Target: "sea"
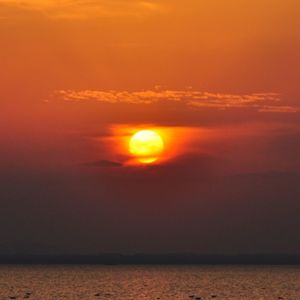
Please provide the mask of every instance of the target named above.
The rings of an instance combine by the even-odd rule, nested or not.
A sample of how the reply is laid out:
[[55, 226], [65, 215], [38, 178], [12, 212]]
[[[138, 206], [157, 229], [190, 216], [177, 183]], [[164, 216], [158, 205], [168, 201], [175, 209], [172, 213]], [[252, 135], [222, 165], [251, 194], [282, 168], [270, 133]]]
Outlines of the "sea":
[[186, 265], [177, 266], [143, 265], [134, 266], [116, 265], [109, 266], [93, 265], [0, 265], [0, 299], [36, 299], [40, 300], [55, 299], [114, 299], [127, 300], [131, 299], [150, 300], [187, 299], [191, 300], [208, 299], [262, 299], [279, 299], [300, 300], [300, 266], [229, 266], [216, 266]]

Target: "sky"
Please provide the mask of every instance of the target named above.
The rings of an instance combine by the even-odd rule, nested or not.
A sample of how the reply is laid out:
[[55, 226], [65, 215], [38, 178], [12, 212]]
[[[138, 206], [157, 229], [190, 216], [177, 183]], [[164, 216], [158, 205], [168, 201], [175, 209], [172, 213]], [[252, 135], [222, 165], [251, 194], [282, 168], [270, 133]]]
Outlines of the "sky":
[[[52, 254], [136, 253], [174, 253], [189, 252], [205, 254], [300, 253], [299, 225], [300, 197], [300, 2], [296, 0], [167, 0], [163, 1], [117, 0], [84, 1], [78, 0], [49, 1], [45, 0], [0, 0], [0, 254], [27, 253]], [[165, 143], [164, 153], [154, 164], [145, 165], [134, 162], [127, 148], [131, 135], [141, 129], [152, 129], [160, 133]]]

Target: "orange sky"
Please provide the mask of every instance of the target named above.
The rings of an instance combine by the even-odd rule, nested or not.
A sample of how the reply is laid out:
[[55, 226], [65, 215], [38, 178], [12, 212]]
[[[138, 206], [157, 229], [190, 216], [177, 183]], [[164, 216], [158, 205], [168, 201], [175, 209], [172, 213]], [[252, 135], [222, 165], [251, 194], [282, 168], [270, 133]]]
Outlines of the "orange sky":
[[[183, 6], [182, 1], [73, 1], [7, 1], [0, 1], [0, 33], [2, 44], [0, 51], [2, 64], [0, 77], [1, 87], [1, 101], [7, 111], [5, 120], [15, 124], [9, 128], [19, 127], [30, 129], [43, 119], [42, 127], [48, 127], [48, 131], [55, 131], [56, 123], [53, 118], [63, 117], [63, 128], [67, 122], [94, 122], [96, 118], [106, 129], [115, 124], [130, 123], [184, 126], [197, 126], [201, 117], [203, 123], [237, 118], [236, 110], [240, 110], [246, 119], [257, 121], [271, 117], [250, 116], [252, 110], [260, 112], [291, 114], [299, 111], [297, 98], [300, 94], [298, 83], [300, 43], [299, 4], [297, 0], [282, 1], [278, 0], [248, 1], [229, 0], [223, 1], [188, 1]], [[79, 100], [91, 103], [76, 111]], [[63, 101], [74, 102], [74, 108], [65, 108]], [[79, 123], [76, 130], [84, 131]], [[225, 109], [225, 114], [219, 112]]]
[[173, 89], [183, 89], [190, 86], [202, 91], [234, 93], [275, 92], [294, 94], [299, 95], [298, 83], [299, 69], [300, 28], [299, 19], [300, 3], [296, 0], [265, 0], [255, 1], [221, 0], [186, 1], [184, 5], [181, 1], [140, 1], [136, 0], [120, 1], [73, 1], [44, 1], [2, 1], [0, 2], [1, 70], [1, 84], [7, 93], [13, 93], [16, 85], [30, 93], [44, 94], [59, 89], [90, 90], [102, 90], [113, 89], [130, 90], [151, 89], [157, 85]]
[[[97, 223], [97, 208], [108, 216], [115, 209], [121, 214], [122, 208], [129, 213], [123, 221], [134, 233], [127, 238], [136, 241], [140, 233], [133, 230], [138, 221], [124, 208], [123, 195], [126, 201], [132, 197], [135, 204], [144, 185], [151, 187], [147, 199], [158, 194], [168, 202], [173, 197], [184, 206], [181, 212], [173, 207], [173, 217], [169, 224], [163, 225], [174, 233], [178, 218], [184, 220], [184, 213], [203, 211], [202, 218], [216, 235], [222, 228], [245, 228], [255, 236], [256, 229], [264, 226], [263, 216], [257, 217], [257, 228], [251, 232], [250, 217], [247, 219], [245, 206], [239, 206], [240, 196], [247, 207], [249, 198], [261, 199], [262, 195], [277, 200], [273, 213], [267, 214], [268, 202], [262, 209], [267, 219], [272, 222], [282, 213], [286, 221], [289, 209], [296, 212], [294, 200], [288, 200], [286, 211], [282, 209], [286, 194], [298, 194], [296, 179], [300, 170], [300, 0], [99, 0], [100, 1], [0, 0], [0, 177], [15, 191], [14, 183], [37, 195], [49, 193], [47, 204], [51, 209], [51, 200], [64, 198], [59, 191], [63, 191], [68, 199], [74, 196], [80, 218], [80, 204], [88, 193], [91, 199], [107, 196], [102, 207], [96, 200], [90, 200], [83, 214], [92, 221], [87, 225], [90, 230]], [[126, 147], [120, 147], [124, 133], [119, 130], [148, 127], [168, 132], [167, 156], [151, 169], [137, 169], [127, 165], [128, 153]], [[300, 249], [296, 243], [280, 245], [273, 241], [265, 244], [261, 241], [254, 245], [263, 249]], [[290, 215], [290, 223], [282, 224], [276, 230], [281, 233], [291, 232], [290, 240], [295, 241], [293, 230], [297, 216]], [[231, 208], [242, 214], [234, 224], [227, 225], [225, 201]], [[146, 209], [156, 209], [148, 206], [131, 207], [136, 213], [146, 218], [142, 227], [147, 231], [152, 225], [144, 215]], [[224, 210], [217, 211], [223, 217], [219, 229], [209, 221], [219, 204]], [[185, 249], [175, 243], [178, 250], [205, 250], [191, 239]], [[168, 215], [167, 206], [162, 205], [157, 224], [164, 224], [164, 216]], [[194, 199], [203, 193], [210, 200], [200, 204]], [[35, 175], [46, 179], [39, 184], [45, 188], [36, 189]], [[215, 245], [203, 231], [203, 237], [208, 239], [208, 253]], [[197, 215], [192, 215], [188, 228], [197, 223]], [[273, 191], [273, 186], [284, 181], [280, 191]], [[50, 226], [51, 216], [45, 211], [46, 226]], [[116, 244], [107, 244], [105, 251], [115, 250]], [[252, 206], [253, 213], [261, 206], [258, 200]], [[20, 195], [8, 197], [19, 204]], [[67, 216], [70, 203], [61, 208]], [[258, 182], [253, 194], [251, 181]], [[162, 241], [158, 249], [169, 249]], [[266, 190], [260, 189], [260, 181], [266, 184]], [[116, 226], [109, 232], [118, 236]], [[180, 192], [173, 192], [174, 181]], [[141, 250], [146, 249], [147, 242], [141, 243]], [[179, 200], [180, 197], [188, 200], [184, 205]], [[3, 216], [9, 215], [9, 204]], [[211, 188], [212, 182], [221, 189]], [[53, 182], [48, 192], [47, 182]], [[30, 229], [25, 235], [32, 236]]]

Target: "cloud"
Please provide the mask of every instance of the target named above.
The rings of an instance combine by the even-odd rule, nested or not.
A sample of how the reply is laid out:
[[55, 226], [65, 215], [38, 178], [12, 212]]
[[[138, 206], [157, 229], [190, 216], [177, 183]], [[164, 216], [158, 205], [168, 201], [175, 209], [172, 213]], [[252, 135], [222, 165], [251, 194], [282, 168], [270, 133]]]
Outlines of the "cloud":
[[131, 0], [124, 1], [118, 0], [111, 1], [109, 0], [88, 1], [80, 0], [65, 0], [61, 1], [57, 0], [26, 0], [22, 1], [10, 0], [0, 0], [0, 5], [5, 5], [14, 7], [23, 10], [40, 12], [52, 18], [79, 19], [106, 17], [129, 17], [138, 18], [153, 14], [154, 13], [159, 13], [163, 11], [163, 5], [155, 1], [147, 0], [149, 1]]
[[90, 162], [85, 164], [86, 166], [93, 167], [121, 167], [123, 166], [122, 163], [108, 160], [99, 160], [101, 161]]
[[205, 92], [188, 89], [186, 90], [161, 90], [158, 88], [153, 90], [135, 91], [124, 91], [110, 90], [106, 91], [88, 90], [79, 91], [67, 90], [61, 90], [56, 92], [55, 95], [59, 98], [69, 102], [99, 102], [115, 104], [119, 103], [128, 104], [144, 104], [148, 105], [158, 103], [179, 103], [195, 109], [208, 108], [213, 108], [221, 110], [232, 108], [252, 108], [260, 112], [290, 113], [299, 111], [299, 107], [287, 106], [282, 104], [279, 94], [271, 92], [265, 93], [239, 94], [232, 94]]
[[270, 105], [268, 106], [264, 106], [260, 108], [259, 107], [259, 112], [267, 112], [284, 113], [294, 113], [299, 112], [299, 108], [291, 106], [274, 106]]

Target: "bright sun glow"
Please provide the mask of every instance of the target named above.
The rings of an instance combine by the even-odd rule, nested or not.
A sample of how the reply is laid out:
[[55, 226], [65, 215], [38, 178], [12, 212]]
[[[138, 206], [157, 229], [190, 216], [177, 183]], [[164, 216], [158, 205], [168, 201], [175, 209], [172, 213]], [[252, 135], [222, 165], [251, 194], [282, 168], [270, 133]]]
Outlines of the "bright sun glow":
[[130, 153], [138, 159], [138, 161], [145, 164], [149, 164], [155, 162], [163, 151], [164, 149], [164, 143], [162, 138], [157, 132], [150, 130], [143, 130], [134, 134], [131, 138], [129, 144], [129, 149]]

